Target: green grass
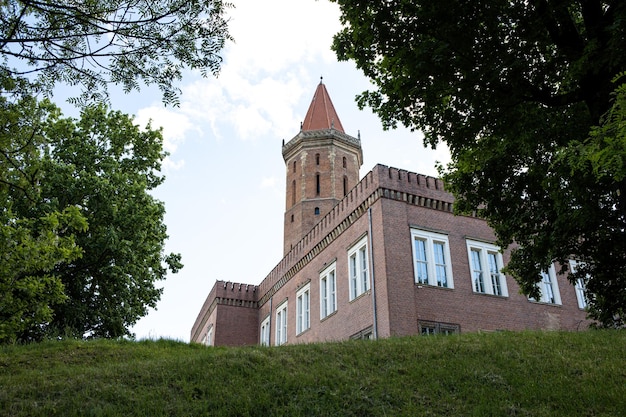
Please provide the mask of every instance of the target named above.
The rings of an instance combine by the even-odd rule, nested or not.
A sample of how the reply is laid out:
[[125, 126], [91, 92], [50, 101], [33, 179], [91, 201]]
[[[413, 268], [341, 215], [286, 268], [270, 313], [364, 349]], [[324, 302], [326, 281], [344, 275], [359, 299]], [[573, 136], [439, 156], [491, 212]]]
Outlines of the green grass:
[[169, 341], [122, 342], [118, 341], [68, 341], [18, 346], [0, 347], [0, 416], [398, 416], [626, 416], [626, 331], [589, 331], [575, 333], [545, 332], [466, 334], [456, 336], [395, 338], [373, 342], [357, 341], [280, 347], [212, 348]]

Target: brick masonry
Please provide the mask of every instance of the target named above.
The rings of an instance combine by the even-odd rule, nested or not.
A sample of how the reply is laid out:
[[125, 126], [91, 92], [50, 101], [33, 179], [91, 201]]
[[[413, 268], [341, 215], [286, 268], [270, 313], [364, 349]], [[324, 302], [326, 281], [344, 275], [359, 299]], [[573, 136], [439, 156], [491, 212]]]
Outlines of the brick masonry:
[[[200, 342], [210, 327], [214, 333], [214, 343], [218, 345], [238, 345], [259, 343], [260, 325], [269, 315], [271, 324], [270, 344], [275, 344], [276, 307], [288, 301], [287, 344], [346, 339], [373, 326], [373, 295], [371, 290], [349, 302], [348, 250], [364, 236], [371, 237], [374, 269], [370, 269], [369, 279], [375, 281], [377, 332], [379, 337], [419, 334], [419, 322], [451, 324], [463, 332], [535, 329], [554, 329], [575, 330], [586, 327], [585, 312], [578, 308], [574, 286], [562, 275], [557, 276], [562, 305], [532, 302], [519, 293], [519, 288], [511, 277], [506, 277], [508, 297], [473, 293], [466, 239], [495, 242], [494, 233], [483, 220], [474, 217], [456, 216], [452, 213], [454, 197], [445, 191], [441, 180], [381, 165], [377, 165], [325, 214], [320, 214], [314, 226], [291, 243], [283, 258], [258, 286], [218, 281], [207, 298], [191, 331], [191, 342]], [[452, 289], [416, 284], [413, 267], [411, 227], [444, 233], [448, 237], [454, 285]], [[336, 267], [338, 310], [333, 314], [320, 321], [320, 272], [333, 263]], [[309, 282], [310, 288], [310, 328], [296, 336], [296, 292]], [[509, 258], [509, 252], [503, 251], [505, 265]]]

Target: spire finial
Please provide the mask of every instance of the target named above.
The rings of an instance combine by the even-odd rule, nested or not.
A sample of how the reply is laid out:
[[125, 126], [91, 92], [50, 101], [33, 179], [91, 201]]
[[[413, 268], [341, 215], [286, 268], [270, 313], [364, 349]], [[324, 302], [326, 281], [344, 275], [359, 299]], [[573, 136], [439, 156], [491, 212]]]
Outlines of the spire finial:
[[323, 76], [320, 76], [320, 84], [323, 84]]

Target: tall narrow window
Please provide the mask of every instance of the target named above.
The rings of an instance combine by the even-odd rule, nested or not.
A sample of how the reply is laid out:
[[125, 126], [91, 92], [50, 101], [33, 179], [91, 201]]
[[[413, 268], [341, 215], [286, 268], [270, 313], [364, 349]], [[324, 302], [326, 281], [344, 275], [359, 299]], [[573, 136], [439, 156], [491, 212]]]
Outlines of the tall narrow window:
[[480, 293], [484, 293], [485, 291], [483, 275], [482, 271], [480, 251], [476, 249], [471, 250], [472, 275], [474, 291]]
[[[587, 307], [586, 288], [585, 282], [583, 278], [578, 278], [575, 283], [575, 287], [578, 305], [579, 308], [583, 309]], [[578, 270], [578, 262], [574, 260], [569, 260], [570, 265], [571, 273], [576, 273]], [[588, 276], [585, 278], [588, 279]]]
[[346, 157], [343, 157], [343, 168], [347, 168], [347, 161]]
[[541, 276], [542, 274], [542, 299], [549, 303], [555, 303], [554, 290], [552, 280], [549, 273], [542, 271]]
[[492, 285], [494, 295], [502, 295], [501, 281], [497, 263], [497, 254], [492, 252], [488, 252], [488, 258], [490, 274]]
[[337, 310], [336, 289], [336, 271], [335, 262], [325, 269], [320, 275], [320, 319], [323, 319]]
[[269, 346], [270, 342], [270, 318], [269, 316], [261, 323], [260, 334], [260, 344], [263, 346]]
[[320, 154], [318, 153], [315, 155], [316, 165], [319, 166], [320, 162]]
[[416, 229], [411, 229], [411, 234], [413, 241], [414, 275], [416, 283], [444, 287], [452, 288], [453, 284], [448, 241], [448, 235]]
[[343, 194], [344, 196], [347, 195], [348, 187], [348, 180], [347, 176], [344, 176], [343, 179]]
[[288, 304], [286, 300], [284, 303], [279, 306], [276, 310], [276, 327], [275, 331], [276, 337], [276, 345], [281, 345], [287, 343], [287, 310]]
[[502, 255], [498, 246], [489, 243], [471, 240], [467, 240], [468, 255], [470, 272], [471, 274], [473, 291], [477, 293], [491, 294], [504, 297], [508, 296], [508, 291], [505, 278], [501, 271], [503, 267]]
[[352, 300], [369, 290], [368, 260], [367, 251], [367, 236], [366, 236], [348, 251], [348, 259], [350, 283], [350, 300]]
[[316, 175], [316, 194], [319, 195], [320, 195], [320, 175], [318, 172]]
[[297, 318], [296, 325], [296, 334], [299, 334], [310, 328], [310, 284], [308, 284], [296, 293], [296, 298], [296, 314]]
[[556, 304], [561, 305], [561, 300], [556, 275], [556, 271], [554, 265], [550, 265], [547, 271], [541, 271], [541, 281], [537, 284], [539, 288], [540, 292], [540, 299], [537, 301], [550, 304]]
[[295, 205], [296, 203], [296, 182], [294, 179], [292, 182], [292, 205]]
[[295, 174], [296, 170], [296, 162], [294, 159], [293, 164], [293, 171]]
[[419, 283], [428, 284], [428, 266], [426, 254], [426, 241], [421, 239], [414, 239], [415, 263], [416, 261], [415, 271], [416, 281]]

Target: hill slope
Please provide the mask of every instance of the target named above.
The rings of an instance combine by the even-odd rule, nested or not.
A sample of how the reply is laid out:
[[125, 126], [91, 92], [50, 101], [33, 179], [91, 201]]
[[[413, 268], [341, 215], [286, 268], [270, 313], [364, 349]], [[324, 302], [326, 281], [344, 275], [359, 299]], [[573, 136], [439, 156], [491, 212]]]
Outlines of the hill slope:
[[588, 331], [579, 333], [539, 332], [475, 334], [440, 337], [395, 338], [373, 342], [356, 341], [271, 348], [210, 348], [170, 341], [123, 342], [115, 341], [69, 341], [0, 348], [0, 416], [202, 416], [338, 415], [345, 416], [385, 415], [498, 416], [626, 416], [626, 331]]

